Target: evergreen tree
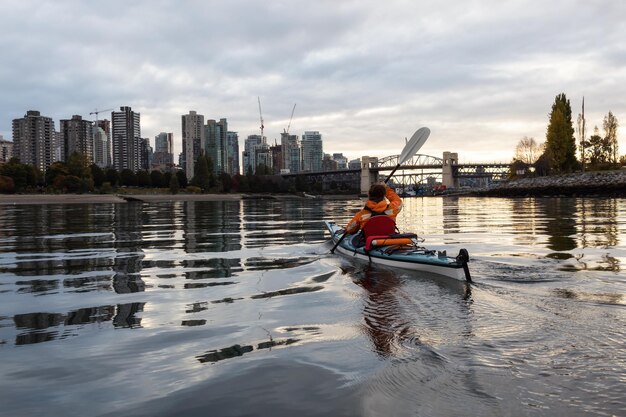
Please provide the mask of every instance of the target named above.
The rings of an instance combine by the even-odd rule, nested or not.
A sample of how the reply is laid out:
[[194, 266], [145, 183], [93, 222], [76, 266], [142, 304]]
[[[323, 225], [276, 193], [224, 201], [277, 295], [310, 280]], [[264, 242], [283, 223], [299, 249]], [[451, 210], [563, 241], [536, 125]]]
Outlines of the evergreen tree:
[[112, 187], [116, 187], [120, 182], [120, 176], [118, 172], [115, 168], [110, 167], [106, 169], [105, 173], [106, 181], [110, 183]]
[[187, 187], [188, 183], [185, 171], [181, 170], [177, 170], [176, 174], [178, 183], [180, 188], [184, 188]]
[[96, 164], [92, 164], [90, 168], [95, 187], [101, 187], [102, 185], [106, 180], [105, 172], [97, 165]]
[[122, 185], [127, 186], [136, 186], [137, 184], [137, 177], [135, 173], [131, 170], [129, 169], [123, 169], [120, 174], [120, 181]]
[[149, 175], [148, 171], [142, 170], [141, 170], [136, 173], [137, 178], [137, 185], [140, 187], [149, 187], [152, 185], [150, 173]]
[[[180, 188], [179, 181], [179, 176], [177, 175], [170, 175], [169, 189], [170, 189], [171, 194], [178, 194]], [[178, 171], [183, 173], [183, 177], [185, 175], [183, 171]]]
[[565, 94], [562, 93], [556, 96], [552, 109], [546, 135], [546, 152], [550, 159], [551, 168], [558, 172], [570, 172], [575, 169], [577, 165], [576, 154], [576, 145], [574, 135], [574, 130], [572, 120], [572, 113], [570, 103]]
[[203, 192], [207, 192], [211, 186], [210, 181], [210, 173], [207, 159], [204, 155], [200, 155], [197, 159], [194, 168], [194, 176], [191, 182], [191, 184], [198, 187], [202, 189]]
[[153, 170], [150, 174], [152, 186], [155, 187], [163, 187], [170, 183], [169, 182], [165, 182], [164, 175], [161, 171], [157, 170]]

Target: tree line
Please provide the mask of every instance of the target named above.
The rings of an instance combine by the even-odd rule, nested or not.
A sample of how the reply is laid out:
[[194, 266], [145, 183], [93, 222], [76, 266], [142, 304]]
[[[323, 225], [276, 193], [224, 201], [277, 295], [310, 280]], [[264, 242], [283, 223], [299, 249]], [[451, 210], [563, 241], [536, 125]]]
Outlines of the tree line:
[[[618, 119], [610, 110], [604, 118], [602, 125], [603, 135], [597, 125], [593, 128], [593, 135], [586, 137], [586, 122], [583, 114], [578, 114], [576, 130], [573, 124], [571, 104], [565, 93], [556, 96], [550, 112], [546, 135], [546, 141], [540, 144], [532, 137], [524, 137], [517, 144], [512, 166], [512, 176], [532, 174], [542, 176], [554, 174], [570, 173], [576, 171], [617, 169], [626, 163], [626, 155], [619, 156], [617, 132], [619, 125]], [[575, 133], [578, 137], [578, 144], [576, 138]]]
[[159, 192], [168, 192], [175, 194], [181, 191], [192, 193], [230, 193], [263, 192], [284, 193], [322, 191], [322, 185], [299, 178], [289, 181], [277, 175], [271, 175], [271, 169], [260, 164], [254, 175], [250, 167], [245, 175], [222, 173], [215, 175], [211, 158], [203, 155], [199, 156], [194, 167], [194, 176], [189, 182], [184, 171], [179, 169], [164, 172], [157, 170], [135, 172], [129, 169], [119, 171], [112, 167], [104, 168], [91, 164], [86, 156], [76, 152], [69, 157], [67, 162], [57, 161], [51, 164], [44, 174], [32, 165], [23, 164], [16, 158], [10, 159], [7, 163], [0, 165], [0, 193], [32, 193], [36, 192], [57, 193], [87, 193], [91, 192], [106, 193], [120, 192], [119, 188], [128, 187], [147, 189], [159, 189]]

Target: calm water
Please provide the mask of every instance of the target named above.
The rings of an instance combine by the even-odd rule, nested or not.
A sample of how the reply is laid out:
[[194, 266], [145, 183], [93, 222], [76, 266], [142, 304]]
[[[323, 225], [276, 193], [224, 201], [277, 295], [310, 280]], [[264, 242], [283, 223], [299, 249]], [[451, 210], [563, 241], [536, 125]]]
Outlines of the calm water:
[[0, 416], [265, 416], [626, 416], [626, 199], [544, 199], [406, 198], [405, 209], [397, 220], [402, 230], [412, 230], [426, 238], [425, 245], [455, 254], [460, 247], [469, 249], [474, 285], [428, 275], [371, 267], [328, 253], [331, 246], [321, 220], [331, 218], [343, 223], [359, 208], [360, 202], [310, 201], [177, 202], [153, 204], [19, 206], [0, 205]]

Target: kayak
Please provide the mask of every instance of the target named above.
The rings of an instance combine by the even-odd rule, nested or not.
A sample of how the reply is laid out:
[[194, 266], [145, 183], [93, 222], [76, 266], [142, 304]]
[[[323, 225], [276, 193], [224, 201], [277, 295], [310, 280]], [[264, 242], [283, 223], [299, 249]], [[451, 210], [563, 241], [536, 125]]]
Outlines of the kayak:
[[430, 250], [418, 245], [418, 241], [414, 239], [410, 245], [387, 244], [382, 242], [384, 246], [371, 247], [368, 251], [363, 245], [355, 245], [352, 236], [341, 239], [345, 230], [332, 221], [325, 221], [326, 226], [330, 233], [334, 244], [340, 242], [336, 249], [340, 254], [376, 264], [410, 270], [428, 272], [468, 282], [472, 282], [468, 266], [469, 258], [467, 250], [461, 249], [456, 257], [447, 256], [445, 251]]

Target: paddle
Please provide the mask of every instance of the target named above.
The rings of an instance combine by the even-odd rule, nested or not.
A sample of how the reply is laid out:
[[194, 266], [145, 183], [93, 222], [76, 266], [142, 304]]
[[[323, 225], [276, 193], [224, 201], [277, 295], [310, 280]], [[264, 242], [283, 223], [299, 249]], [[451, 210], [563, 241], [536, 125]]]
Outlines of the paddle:
[[[408, 142], [407, 142], [398, 159], [398, 163], [384, 182], [386, 184], [401, 165], [417, 153], [417, 152], [424, 144], [430, 134], [430, 129], [426, 127], [422, 127], [416, 131]], [[345, 231], [343, 234], [331, 250], [330, 253], [334, 253], [335, 250], [347, 235]]]

